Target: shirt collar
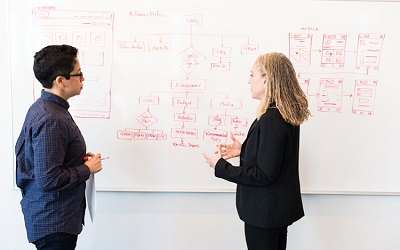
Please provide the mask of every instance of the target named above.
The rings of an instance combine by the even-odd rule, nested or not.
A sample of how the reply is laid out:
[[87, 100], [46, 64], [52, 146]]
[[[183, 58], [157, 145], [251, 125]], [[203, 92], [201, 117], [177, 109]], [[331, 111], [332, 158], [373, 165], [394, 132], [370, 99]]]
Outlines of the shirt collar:
[[52, 102], [57, 104], [63, 107], [68, 110], [68, 109], [70, 106], [68, 102], [64, 99], [56, 95], [46, 91], [42, 89], [41, 94], [41, 98], [44, 100]]

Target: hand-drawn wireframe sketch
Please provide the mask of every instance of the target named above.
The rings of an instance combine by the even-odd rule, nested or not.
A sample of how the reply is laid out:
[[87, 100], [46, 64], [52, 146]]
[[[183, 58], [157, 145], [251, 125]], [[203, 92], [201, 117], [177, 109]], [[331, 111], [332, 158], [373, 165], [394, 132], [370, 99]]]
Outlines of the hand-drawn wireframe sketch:
[[364, 34], [359, 34], [358, 40], [357, 57], [357, 69], [362, 67], [367, 68], [371, 68], [375, 70], [379, 70], [380, 61], [381, 57], [381, 52], [383, 43], [385, 36], [384, 34], [362, 33]]
[[354, 93], [353, 104], [352, 112], [356, 114], [359, 114], [364, 115], [362, 114], [373, 115], [374, 113], [374, 107], [376, 96], [376, 94], [377, 80], [356, 80]]
[[334, 67], [342, 68], [344, 67], [346, 43], [347, 35], [338, 35], [334, 34], [328, 35], [330, 34], [324, 34], [323, 37], [322, 51], [321, 64], [322, 67]]
[[318, 105], [318, 111], [327, 112], [335, 112], [340, 113], [342, 108], [342, 101], [343, 83], [343, 79], [321, 79], [320, 82], [320, 87]]
[[295, 34], [289, 34], [289, 58], [295, 66], [310, 66], [311, 64], [311, 60], [312, 38], [312, 34], [308, 33], [309, 34], [303, 33], [299, 33]]
[[[317, 72], [298, 71], [298, 78], [303, 90], [308, 97], [316, 97], [318, 101], [317, 111], [322, 112], [327, 112], [340, 113], [348, 106], [342, 107], [342, 97], [347, 97], [352, 98], [353, 106], [351, 110], [351, 114], [364, 115], [374, 115], [374, 109], [376, 94], [376, 84], [369, 84], [365, 85], [365, 82], [377, 83], [377, 79], [366, 79], [372, 70], [379, 71], [381, 52], [385, 35], [383, 34], [368, 33], [358, 34], [357, 49], [347, 49], [349, 34], [323, 34], [322, 39], [322, 46], [320, 50], [312, 49], [312, 39], [318, 38], [313, 34], [300, 33], [302, 34], [289, 34], [289, 50], [293, 64], [297, 66], [311, 67], [315, 65], [312, 60], [312, 53], [316, 52], [321, 54], [321, 70]], [[341, 69], [352, 67], [352, 65], [345, 65], [346, 52], [353, 57], [355, 56], [355, 60], [348, 60], [348, 62], [354, 61], [354, 71], [342, 71]], [[362, 75], [363, 79], [357, 79], [354, 81], [349, 81], [345, 78], [337, 79], [335, 76], [352, 75]], [[310, 86], [320, 83], [318, 93], [310, 92]], [[317, 77], [328, 74], [332, 76], [331, 78], [325, 77]], [[347, 93], [350, 87], [354, 93]], [[350, 113], [350, 106], [348, 109]]]
[[[111, 82], [113, 58], [112, 48], [114, 15], [112, 12], [78, 11], [56, 10], [41, 10], [33, 9], [32, 16], [34, 32], [34, 40], [35, 48], [40, 48], [50, 44], [69, 44], [79, 48], [79, 56], [85, 79], [84, 86], [85, 90], [81, 95], [71, 98], [70, 102], [71, 106], [70, 110], [72, 115], [76, 117], [89, 118], [109, 118], [111, 110]], [[35, 82], [34, 85], [35, 90], [36, 96], [41, 87], [35, 87], [39, 83]]]
[[309, 92], [310, 78], [302, 78], [298, 77], [298, 79], [300, 86], [305, 94], [307, 95], [305, 96], [309, 96]]

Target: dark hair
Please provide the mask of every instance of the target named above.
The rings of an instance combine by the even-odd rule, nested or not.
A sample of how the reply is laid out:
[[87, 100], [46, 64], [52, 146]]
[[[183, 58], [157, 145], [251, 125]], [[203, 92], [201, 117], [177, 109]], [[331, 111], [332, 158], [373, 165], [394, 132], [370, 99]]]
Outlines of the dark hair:
[[46, 47], [35, 53], [34, 58], [34, 63], [33, 68], [34, 74], [37, 80], [41, 83], [44, 88], [52, 88], [53, 82], [57, 76], [63, 76], [69, 79], [69, 75], [73, 70], [75, 65], [78, 52], [78, 49], [69, 45], [51, 45]]

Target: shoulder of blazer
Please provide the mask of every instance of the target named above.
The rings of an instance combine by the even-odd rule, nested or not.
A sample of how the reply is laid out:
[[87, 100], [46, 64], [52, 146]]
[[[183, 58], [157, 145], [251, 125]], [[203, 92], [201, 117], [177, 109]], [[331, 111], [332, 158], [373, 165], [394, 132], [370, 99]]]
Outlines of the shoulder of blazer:
[[277, 119], [281, 121], [286, 123], [286, 122], [283, 118], [279, 110], [275, 107], [269, 107], [265, 113], [260, 117], [259, 121], [263, 123], [264, 122], [268, 119]]
[[285, 121], [280, 112], [277, 108], [268, 108], [267, 112], [266, 112], [260, 117], [258, 127], [262, 130], [270, 128], [273, 128], [278, 129], [283, 132], [284, 131], [290, 131], [295, 127], [286, 121]]

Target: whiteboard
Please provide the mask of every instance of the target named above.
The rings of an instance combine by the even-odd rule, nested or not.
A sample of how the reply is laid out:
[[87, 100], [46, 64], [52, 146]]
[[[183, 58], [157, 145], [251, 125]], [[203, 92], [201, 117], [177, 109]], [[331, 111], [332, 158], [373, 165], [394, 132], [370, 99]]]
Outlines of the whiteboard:
[[229, 132], [234, 133], [239, 140], [243, 141], [254, 118], [257, 102], [251, 99], [247, 82], [251, 65], [259, 54], [276, 51], [286, 54], [294, 64], [301, 85], [308, 98], [312, 116], [301, 128], [300, 176], [303, 193], [341, 193], [400, 194], [400, 170], [398, 160], [400, 134], [397, 128], [400, 116], [399, 108], [400, 78], [398, 72], [400, 33], [399, 3], [379, 2], [278, 1], [166, 1], [9, 1], [9, 21], [13, 133], [14, 143], [18, 135], [28, 108], [39, 95], [41, 87], [32, 76], [33, 53], [46, 45], [67, 43], [79, 48], [79, 57], [86, 80], [81, 95], [70, 99], [70, 111], [85, 137], [89, 151], [100, 153], [111, 158], [103, 162], [103, 171], [96, 175], [97, 190], [109, 191], [227, 192], [235, 190], [235, 185], [215, 177], [202, 156], [202, 152], [212, 153], [216, 143], [229, 142]]

